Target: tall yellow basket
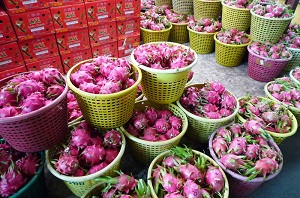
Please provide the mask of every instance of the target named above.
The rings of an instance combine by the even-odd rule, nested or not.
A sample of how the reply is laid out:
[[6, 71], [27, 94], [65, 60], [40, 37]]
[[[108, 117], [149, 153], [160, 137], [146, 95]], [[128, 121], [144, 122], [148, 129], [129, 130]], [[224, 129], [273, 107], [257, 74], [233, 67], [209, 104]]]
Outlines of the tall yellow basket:
[[147, 29], [140, 27], [142, 40], [143, 40], [143, 43], [155, 42], [164, 41], [168, 41], [171, 29], [172, 29], [172, 24], [170, 27], [164, 30], [160, 30], [156, 31]]
[[168, 8], [172, 8], [172, 0], [154, 0], [156, 6], [159, 6], [168, 5]]
[[221, 16], [222, 11], [222, 7], [221, 0], [193, 0], [193, 4], [194, 16], [195, 20], [197, 21], [202, 18], [211, 18], [216, 19], [220, 16]]
[[193, 0], [172, 0], [173, 9], [175, 13], [182, 14], [192, 14], [193, 12]]
[[188, 43], [189, 41], [189, 36], [187, 28], [188, 23], [172, 23], [172, 28], [170, 32], [169, 39], [169, 41], [182, 44], [184, 43]]
[[193, 30], [188, 27], [187, 28], [189, 35], [190, 47], [198, 54], [207, 54], [212, 53], [215, 49], [215, 45], [214, 36], [216, 33], [198, 32]]
[[251, 17], [250, 10], [245, 8], [238, 8], [231, 6], [226, 5], [222, 0], [222, 26], [225, 30], [229, 30], [230, 29], [235, 28], [241, 31], [246, 31], [249, 29], [251, 22]]

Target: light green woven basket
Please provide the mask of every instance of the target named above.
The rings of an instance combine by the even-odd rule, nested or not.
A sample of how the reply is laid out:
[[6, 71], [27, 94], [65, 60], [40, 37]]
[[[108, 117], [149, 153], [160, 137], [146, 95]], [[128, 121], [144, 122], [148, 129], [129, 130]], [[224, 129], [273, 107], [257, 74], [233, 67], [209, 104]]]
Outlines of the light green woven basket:
[[300, 49], [297, 49], [288, 47], [287, 49], [292, 53], [293, 57], [292, 59], [288, 61], [286, 65], [283, 69], [283, 71], [290, 71], [297, 67], [298, 66], [300, 66]]
[[164, 30], [155, 31], [146, 29], [141, 27], [140, 27], [142, 39], [144, 44], [146, 43], [153, 42], [168, 41], [171, 29], [172, 29], [172, 24], [170, 27]]
[[207, 54], [211, 53], [215, 50], [215, 46], [214, 35], [217, 33], [213, 33], [199, 32], [193, 30], [188, 27], [187, 28], [187, 29], [189, 33], [190, 47], [198, 54]]
[[202, 18], [211, 18], [216, 19], [221, 15], [222, 11], [222, 7], [221, 0], [193, 0], [194, 17], [196, 21], [197, 21]]
[[193, 0], [172, 0], [172, 3], [173, 9], [175, 13], [184, 14], [192, 14], [193, 12]]
[[159, 6], [168, 5], [168, 8], [172, 8], [172, 0], [154, 0], [156, 6]]
[[169, 39], [169, 41], [182, 44], [184, 43], [188, 43], [189, 41], [189, 36], [187, 28], [188, 23], [172, 23], [172, 28], [170, 32]]

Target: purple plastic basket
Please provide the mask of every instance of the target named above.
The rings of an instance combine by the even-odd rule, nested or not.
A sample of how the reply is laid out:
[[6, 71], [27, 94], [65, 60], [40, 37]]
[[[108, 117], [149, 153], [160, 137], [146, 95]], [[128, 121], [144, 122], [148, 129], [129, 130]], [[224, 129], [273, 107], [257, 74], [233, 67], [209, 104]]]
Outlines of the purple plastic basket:
[[253, 53], [249, 48], [249, 46], [247, 46], [248, 52], [249, 52], [248, 61], [248, 74], [252, 79], [263, 82], [267, 82], [271, 81], [278, 76], [283, 69], [287, 63], [288, 61], [292, 59], [292, 55], [289, 59], [272, 59], [263, 57], [259, 55]]
[[[230, 170], [226, 169], [224, 165], [220, 162], [214, 151], [212, 147], [212, 141], [217, 131], [217, 130], [210, 136], [209, 141], [209, 150], [212, 157], [217, 163], [224, 171], [226, 174], [229, 184], [229, 190], [230, 190], [229, 194], [232, 196], [245, 196], [250, 194], [262, 184], [266, 181], [270, 180], [274, 178], [278, 175], [281, 170], [283, 165], [283, 161], [279, 164], [279, 168], [278, 171], [272, 174], [267, 176], [265, 179], [262, 177], [257, 177], [249, 181], [246, 181], [247, 177], [242, 176]], [[274, 147], [277, 152], [281, 153], [281, 152], [279, 148], [275, 142], [271, 139], [269, 139], [269, 144]]]

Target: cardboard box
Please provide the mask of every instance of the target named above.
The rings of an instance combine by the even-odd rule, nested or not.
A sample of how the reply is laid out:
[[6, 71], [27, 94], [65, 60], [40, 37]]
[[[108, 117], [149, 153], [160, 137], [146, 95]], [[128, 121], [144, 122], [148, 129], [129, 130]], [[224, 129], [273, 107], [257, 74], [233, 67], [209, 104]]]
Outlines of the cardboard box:
[[140, 44], [140, 35], [135, 35], [137, 36], [129, 37], [128, 37], [122, 40], [118, 40], [118, 57], [122, 57], [130, 55], [133, 50]]
[[72, 52], [86, 49], [90, 48], [90, 45], [88, 32], [88, 28], [84, 28], [82, 29], [76, 30], [68, 32], [64, 32], [56, 34], [56, 41], [61, 55], [66, 54], [68, 54]]
[[94, 47], [92, 47], [92, 52], [93, 58], [95, 58], [102, 55], [105, 55], [117, 58], [118, 56], [117, 42], [114, 42], [110, 43]]
[[57, 56], [43, 60], [32, 63], [25, 64], [28, 71], [34, 71], [41, 70], [45, 68], [54, 68], [58, 69], [61, 73], [63, 73], [63, 69], [61, 61], [60, 56]]
[[10, 14], [13, 14], [25, 12], [35, 10], [41, 9], [49, 7], [48, 0], [3, 0], [5, 6]]
[[127, 38], [126, 37], [139, 35], [140, 33], [140, 17], [134, 17], [136, 18], [121, 21], [117, 21], [117, 34], [118, 40], [123, 39]]
[[84, 1], [82, 0], [47, 0], [49, 1], [49, 5], [50, 7], [54, 7], [66, 5], [71, 5], [81, 3]]
[[115, 21], [116, 17], [115, 10], [115, 1], [109, 0], [100, 0], [100, 1], [85, 3], [86, 13], [88, 24], [88, 26], [94, 26], [107, 21]]
[[61, 55], [61, 58], [63, 66], [65, 73], [67, 73], [71, 67], [80, 62], [84, 60], [90, 59], [92, 58], [91, 49], [87, 49], [85, 50], [77, 51], [70, 54]]
[[10, 20], [9, 17], [5, 11], [0, 8], [0, 44], [6, 43], [14, 41], [18, 40], [17, 39], [17, 38]]
[[2, 71], [8, 69], [14, 68], [19, 66], [24, 65], [24, 61], [20, 50], [18, 45], [17, 42], [13, 42], [1, 45], [0, 46], [0, 71]]
[[48, 9], [41, 9], [43, 10], [39, 10], [11, 15], [10, 15], [12, 23], [14, 27], [16, 33], [19, 40], [25, 40], [35, 38], [38, 36], [43, 36], [55, 33], [53, 23], [51, 16], [50, 10]]
[[11, 69], [0, 72], [0, 79], [3, 79], [7, 77], [15, 75], [19, 73], [27, 72], [26, 68], [23, 64], [23, 66], [21, 66]]
[[117, 36], [116, 23], [115, 21], [113, 22], [109, 22], [103, 23], [97, 26], [95, 26], [89, 27], [89, 35], [92, 48], [93, 46], [97, 46], [112, 42], [117, 41]]
[[52, 7], [50, 8], [54, 25], [54, 26], [56, 33], [69, 31], [85, 27], [87, 27], [87, 23], [86, 16], [85, 7], [83, 3], [79, 3], [81, 4], [67, 5], [69, 6]]
[[140, 16], [140, 8], [141, 0], [116, 0], [116, 20], [124, 20]]
[[48, 35], [46, 36], [28, 40], [23, 41], [19, 41], [19, 46], [26, 64], [42, 60], [46, 58], [55, 56], [59, 55], [57, 45], [55, 41], [55, 37], [53, 33], [52, 35]]

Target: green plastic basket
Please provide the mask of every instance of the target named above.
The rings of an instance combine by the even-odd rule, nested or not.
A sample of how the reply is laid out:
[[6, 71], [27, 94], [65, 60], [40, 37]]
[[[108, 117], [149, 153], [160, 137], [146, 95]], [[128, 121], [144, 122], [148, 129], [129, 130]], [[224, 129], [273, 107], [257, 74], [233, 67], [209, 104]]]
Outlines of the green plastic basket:
[[143, 43], [155, 42], [164, 41], [168, 41], [171, 29], [172, 29], [172, 24], [170, 27], [164, 30], [155, 31], [147, 29], [140, 27]]
[[215, 50], [215, 46], [214, 35], [217, 33], [213, 33], [199, 32], [193, 30], [188, 27], [187, 28], [189, 35], [190, 47], [198, 54], [207, 54], [211, 53]]
[[168, 5], [168, 8], [172, 8], [172, 0], [154, 0], [156, 6], [159, 6]]
[[193, 0], [193, 4], [194, 16], [195, 20], [197, 21], [202, 18], [211, 18], [216, 19], [220, 16], [221, 16], [222, 11], [222, 7], [221, 0]]
[[297, 67], [293, 69], [289, 72], [290, 79], [291, 78], [293, 81], [294, 82], [298, 84], [300, 84], [300, 81], [296, 79], [293, 75], [294, 70], [297, 68], [297, 69], [300, 69], [298, 66], [298, 68]]
[[294, 15], [289, 18], [268, 18], [255, 14], [251, 9], [251, 20], [250, 35], [253, 41], [263, 42], [267, 42], [277, 43], [283, 33], [290, 23], [291, 21], [294, 17]]
[[292, 53], [293, 57], [291, 60], [289, 60], [283, 69], [283, 71], [290, 71], [297, 67], [298, 66], [300, 66], [300, 49], [298, 49], [287, 47], [288, 50]]
[[[238, 113], [239, 107], [237, 99], [235, 97], [237, 104], [236, 108], [234, 111], [230, 116], [224, 118], [218, 119], [211, 119], [202, 117], [195, 115], [188, 111], [180, 104], [179, 100], [177, 101], [176, 102], [177, 106], [186, 114], [188, 121], [188, 129], [186, 133], [187, 137], [192, 140], [193, 140], [202, 144], [208, 144], [208, 140], [210, 135], [217, 129], [230, 123], [233, 121], [237, 113]], [[194, 84], [187, 86], [186, 89], [189, 87], [196, 87], [200, 89], [205, 85], [203, 84]], [[231, 92], [227, 91], [229, 94], [233, 95]]]
[[193, 0], [172, 0], [172, 3], [173, 9], [175, 13], [186, 14], [192, 14], [193, 12]]
[[183, 43], [188, 43], [189, 41], [189, 36], [187, 28], [188, 23], [172, 23], [172, 28], [170, 32], [169, 39], [169, 41], [182, 44]]

